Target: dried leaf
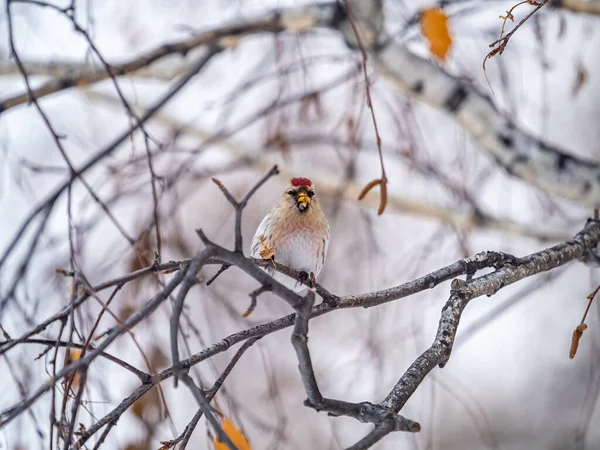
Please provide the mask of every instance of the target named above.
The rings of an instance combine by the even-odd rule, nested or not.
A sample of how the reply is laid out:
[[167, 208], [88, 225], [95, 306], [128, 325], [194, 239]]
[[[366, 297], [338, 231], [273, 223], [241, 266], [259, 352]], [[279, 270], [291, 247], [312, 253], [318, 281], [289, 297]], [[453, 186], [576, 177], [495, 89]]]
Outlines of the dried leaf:
[[423, 11], [421, 18], [421, 28], [423, 35], [427, 41], [431, 52], [433, 54], [442, 60], [445, 60], [452, 44], [452, 39], [448, 27], [448, 17], [442, 9], [438, 8], [428, 8]]
[[76, 361], [80, 358], [81, 354], [81, 349], [73, 348], [75, 349], [71, 349], [70, 354], [71, 360], [72, 362]]
[[151, 367], [157, 372], [168, 365], [168, 360], [166, 356], [162, 350], [157, 345], [151, 349], [150, 362]]
[[128, 270], [131, 272], [141, 269], [150, 265], [153, 261], [154, 252], [152, 246], [151, 233], [146, 230], [141, 232], [134, 245], [133, 252], [128, 263]]
[[387, 204], [387, 182], [383, 181], [380, 184], [380, 203], [378, 211], [378, 215], [381, 215], [384, 211]]
[[[69, 388], [70, 389], [79, 388], [80, 378], [79, 371], [77, 370], [70, 374], [63, 379], [62, 384], [65, 389]], [[80, 358], [82, 350], [77, 348], [67, 349], [65, 356], [64, 367], [65, 367], [76, 361]]]
[[576, 353], [578, 349], [579, 342], [582, 336], [584, 331], [588, 328], [586, 324], [581, 324], [577, 326], [577, 327], [574, 331], [572, 337], [571, 345], [570, 349], [569, 358], [572, 359], [576, 356]]
[[123, 305], [120, 309], [118, 313], [118, 316], [120, 320], [124, 321], [128, 319], [132, 314], [136, 312], [136, 306], [128, 302]]
[[147, 446], [143, 443], [128, 443], [124, 450], [146, 450]]
[[[223, 421], [222, 426], [223, 430], [228, 437], [238, 450], [251, 450], [250, 444], [245, 437], [233, 424], [227, 417]], [[214, 450], [229, 450], [227, 444], [220, 442], [218, 436], [215, 436], [214, 442]]]
[[155, 424], [161, 421], [161, 413], [160, 415], [161, 403], [158, 390], [155, 386], [147, 393], [139, 399], [133, 404], [131, 409], [134, 415], [136, 416], [144, 422], [148, 424]]
[[323, 115], [323, 111], [320, 99], [319, 93], [309, 93], [304, 96], [301, 100], [299, 112], [299, 119], [304, 122], [307, 122], [311, 119], [310, 114], [311, 105], [314, 110], [315, 115], [313, 119], [320, 119]]

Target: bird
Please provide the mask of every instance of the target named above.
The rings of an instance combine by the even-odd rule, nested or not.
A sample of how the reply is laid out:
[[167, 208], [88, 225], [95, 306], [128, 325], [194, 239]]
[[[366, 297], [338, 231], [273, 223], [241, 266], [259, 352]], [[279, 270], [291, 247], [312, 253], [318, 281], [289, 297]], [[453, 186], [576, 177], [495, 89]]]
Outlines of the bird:
[[277, 205], [263, 218], [256, 231], [251, 244], [250, 256], [259, 259], [270, 259], [297, 271], [299, 275], [298, 280], [275, 271], [270, 267], [263, 267], [273, 278], [294, 292], [301, 293], [308, 288], [302, 283], [310, 280], [314, 283], [325, 262], [330, 238], [330, 227], [319, 203], [315, 188], [311, 180], [303, 177], [294, 177], [287, 181]]

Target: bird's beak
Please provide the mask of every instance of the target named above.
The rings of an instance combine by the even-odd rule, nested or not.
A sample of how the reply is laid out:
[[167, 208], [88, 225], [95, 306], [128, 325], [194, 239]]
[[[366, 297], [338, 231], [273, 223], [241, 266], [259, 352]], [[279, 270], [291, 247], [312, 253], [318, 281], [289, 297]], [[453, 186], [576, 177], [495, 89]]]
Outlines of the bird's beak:
[[308, 205], [311, 201], [310, 197], [305, 193], [302, 192], [298, 194], [297, 199], [298, 207], [302, 210], [306, 209]]

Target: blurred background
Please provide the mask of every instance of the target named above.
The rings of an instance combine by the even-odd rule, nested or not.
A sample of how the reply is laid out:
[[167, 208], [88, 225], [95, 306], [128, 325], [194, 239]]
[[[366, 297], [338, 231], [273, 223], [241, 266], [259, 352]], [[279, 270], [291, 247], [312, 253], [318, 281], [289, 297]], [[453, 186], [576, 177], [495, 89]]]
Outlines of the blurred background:
[[[259, 33], [244, 37], [216, 56], [145, 126], [150, 142], [137, 132], [83, 176], [101, 203], [79, 182], [59, 198], [41, 233], [29, 229], [0, 271], [0, 292], [4, 299], [0, 322], [8, 336], [19, 336], [69, 303], [71, 287], [55, 269], [70, 269], [72, 247], [75, 264], [92, 285], [149, 265], [157, 247], [155, 217], [160, 227], [162, 261], [190, 258], [200, 247], [196, 227], [223, 246], [233, 248], [234, 211], [210, 179], [217, 176], [238, 200], [275, 163], [282, 169], [253, 196], [242, 217], [245, 254], [260, 220], [277, 201], [287, 176], [311, 177], [332, 230], [328, 258], [318, 282], [337, 295], [365, 293], [397, 285], [479, 251], [496, 250], [522, 256], [568, 239], [581, 228], [592, 211], [552, 196], [506, 173], [445, 113], [408, 98], [369, 68], [370, 87], [389, 183], [389, 200], [384, 215], [377, 216], [378, 191], [357, 202], [359, 189], [380, 174], [375, 134], [367, 101], [360, 53], [348, 48], [338, 31], [312, 27], [299, 33]], [[568, 359], [571, 335], [587, 304], [586, 297], [600, 281], [596, 272], [578, 263], [509, 286], [492, 297], [475, 299], [465, 310], [451, 359], [444, 369], [435, 368], [401, 412], [422, 425], [421, 434], [392, 433], [376, 449], [600, 449], [598, 422], [600, 324], [597, 304], [593, 304], [576, 359]], [[488, 86], [481, 63], [502, 30], [501, 16], [517, 2], [444, 1], [452, 45], [445, 61], [432, 56], [418, 21], [420, 10], [440, 5], [425, 1], [386, 0], [386, 31], [413, 51], [477, 86], [523, 130], [576, 156], [600, 160], [600, 15], [575, 12], [563, 6], [546, 5], [516, 32], [503, 54], [487, 61]], [[431, 344], [450, 287], [446, 282], [435, 289], [374, 308], [342, 310], [311, 320], [310, 345], [316, 375], [325, 396], [353, 402], [382, 400], [413, 360]], [[287, 328], [257, 341], [241, 358], [212, 403], [245, 435], [253, 449], [337, 449], [351, 446], [373, 427], [350, 418], [334, 418], [302, 406], [305, 398]], [[297, 2], [245, 0], [154, 1], [76, 0], [74, 16], [108, 64], [125, 62], [169, 42], [181, 41], [212, 28], [247, 21], [271, 9], [301, 5]], [[71, 175], [36, 107], [25, 103], [0, 112], [0, 247], [2, 255], [30, 212]], [[77, 168], [134, 124], [110, 78], [50, 94], [39, 100], [73, 166]], [[227, 270], [211, 285], [196, 285], [186, 299], [182, 327], [185, 335], [184, 358], [235, 332], [291, 313], [290, 308], [277, 297], [264, 293], [250, 317], [242, 317], [257, 283], [237, 269]], [[89, 43], [62, 13], [35, 4], [13, 2], [10, 7], [14, 44], [35, 88], [65, 74], [104, 69]], [[101, 447], [130, 450], [155, 449], [180, 435], [198, 408], [187, 390], [167, 380], [124, 413]], [[167, 301], [155, 314], [109, 346], [109, 352], [141, 369], [158, 371], [170, 366], [169, 321], [172, 305]], [[0, 410], [32, 394], [50, 376], [52, 354], [43, 345], [22, 344], [0, 358]], [[144, 112], [186, 73], [205, 48], [171, 56], [118, 80], [120, 92], [137, 115]], [[112, 410], [140, 385], [135, 376], [108, 361], [98, 359], [91, 367], [77, 420], [85, 429]], [[55, 400], [48, 395], [0, 431], [1, 449], [49, 448], [49, 408], [63, 402], [60, 386]], [[26, 91], [23, 78], [9, 48], [9, 25], [3, 0], [0, 17], [0, 102]], [[111, 309], [122, 321], [144, 304], [172, 274], [130, 282], [112, 300]], [[189, 374], [209, 389], [236, 352], [235, 347], [193, 367]], [[85, 337], [100, 311], [99, 302], [87, 300], [73, 317]], [[215, 448], [204, 417], [193, 432], [188, 449]], [[106, 313], [96, 329], [99, 336], [116, 324], [115, 319]], [[41, 338], [56, 339], [61, 324], [55, 323], [39, 334]], [[526, 3], [514, 11], [515, 24], [534, 8]], [[65, 350], [58, 351], [57, 368], [64, 366]], [[217, 270], [212, 267], [201, 271], [206, 280]], [[38, 236], [37, 247], [28, 255], [29, 244]], [[111, 290], [97, 294], [105, 302]], [[101, 433], [86, 443], [91, 449]]]

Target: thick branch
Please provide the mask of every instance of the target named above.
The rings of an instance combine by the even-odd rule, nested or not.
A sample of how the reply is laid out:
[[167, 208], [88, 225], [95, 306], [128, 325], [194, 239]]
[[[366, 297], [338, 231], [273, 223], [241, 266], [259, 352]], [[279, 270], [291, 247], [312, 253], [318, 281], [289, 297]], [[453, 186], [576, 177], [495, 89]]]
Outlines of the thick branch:
[[334, 416], [345, 416], [352, 417], [362, 422], [368, 422], [389, 427], [391, 431], [398, 431], [417, 432], [421, 429], [419, 424], [403, 417], [384, 407], [367, 402], [353, 403], [332, 399], [324, 398], [320, 392], [313, 368], [310, 353], [308, 347], [308, 323], [310, 319], [312, 306], [314, 302], [314, 293], [309, 291], [302, 306], [296, 309], [296, 315], [291, 339], [299, 364], [299, 370], [307, 397], [308, 397], [304, 404], [318, 411], [325, 411]]
[[[561, 265], [577, 258], [583, 258], [589, 250], [594, 249], [600, 240], [600, 223], [591, 220], [582, 232], [571, 241], [524, 258], [518, 259], [501, 253], [483, 252], [472, 257], [462, 260], [412, 281], [384, 291], [352, 296], [340, 297], [332, 296], [334, 301], [320, 304], [312, 308], [310, 318], [317, 317], [342, 308], [372, 306], [402, 298], [434, 287], [444, 281], [488, 267], [496, 267], [508, 276], [514, 270], [518, 270], [520, 279], [526, 277], [519, 267], [526, 265], [529, 271], [536, 267], [530, 275]], [[265, 336], [294, 325], [295, 313], [282, 318], [235, 333], [219, 341], [213, 345], [181, 361], [180, 366], [183, 371], [215, 355], [226, 351], [237, 343]], [[124, 412], [155, 385], [173, 376], [173, 368], [169, 367], [156, 375], [150, 383], [143, 384], [112, 411], [89, 428], [77, 444], [82, 445], [103, 426], [113, 423]], [[408, 388], [402, 385], [394, 390], [399, 395], [411, 395], [427, 373], [423, 373], [423, 378], [417, 379]], [[339, 402], [336, 413], [342, 414], [353, 410], [359, 416], [360, 412], [355, 406], [349, 407], [345, 402]], [[422, 371], [421, 362], [426, 361], [422, 355], [411, 367], [400, 381], [409, 380], [414, 367]], [[376, 435], [384, 435], [392, 431], [387, 429], [388, 425], [376, 427]], [[541, 254], [545, 255], [542, 259], [546, 263], [537, 266]], [[358, 404], [368, 409], [370, 402]], [[439, 362], [435, 362], [427, 368], [428, 372]], [[478, 277], [471, 281], [481, 283]], [[364, 442], [374, 442], [371, 437]], [[251, 260], [245, 260], [255, 268]], [[218, 264], [223, 261], [212, 261]], [[361, 445], [357, 448], [368, 448]], [[406, 391], [410, 387], [413, 392]], [[515, 282], [517, 278], [510, 278]], [[561, 256], [556, 255], [557, 250]]]
[[[195, 258], [184, 263], [168, 263], [168, 267], [173, 269], [182, 268], [163, 289], [125, 321], [113, 328], [96, 348], [61, 370], [48, 382], [28, 398], [0, 414], [0, 426], [4, 425], [26, 410], [59, 380], [79, 370], [86, 370], [94, 358], [98, 356], [118, 337], [151, 315], [179, 284], [183, 283], [174, 310], [179, 312], [189, 288], [194, 284], [197, 271], [205, 264], [225, 264], [236, 266], [283, 299], [295, 310], [296, 314], [234, 334], [186, 360], [178, 362], [178, 353], [174, 351], [174, 365], [142, 383], [140, 387], [109, 414], [95, 424], [82, 436], [78, 445], [83, 443], [104, 425], [112, 426], [122, 413], [153, 386], [167, 378], [181, 373], [206, 413], [207, 403], [203, 393], [190, 380], [186, 373], [191, 366], [227, 349], [237, 342], [252, 340], [294, 324], [292, 341], [298, 357], [302, 378], [308, 397], [307, 405], [334, 415], [344, 415], [377, 425], [372, 433], [353, 448], [367, 448], [392, 431], [418, 431], [419, 425], [397, 414], [425, 377], [437, 365], [443, 366], [449, 358], [462, 312], [469, 301], [479, 296], [493, 294], [506, 285], [565, 264], [576, 259], [587, 260], [591, 251], [595, 251], [600, 240], [600, 221], [590, 220], [582, 231], [569, 241], [522, 258], [495, 252], [482, 252], [398, 287], [359, 296], [337, 297], [318, 285], [314, 288], [326, 301], [313, 308], [314, 292], [310, 290], [307, 297], [302, 297], [283, 286], [258, 267], [261, 262], [246, 258], [240, 252], [228, 250], [212, 242], [198, 229], [198, 235], [207, 248], [198, 253]], [[308, 324], [310, 318], [341, 308], [374, 306], [422, 291], [459, 275], [467, 275], [467, 281], [454, 280], [449, 301], [443, 309], [437, 336], [433, 344], [410, 367], [383, 402], [378, 405], [367, 402], [353, 403], [325, 398], [319, 391], [307, 344]], [[493, 267], [495, 272], [479, 277], [473, 277], [479, 269]], [[277, 265], [276, 269], [294, 276], [293, 270]], [[123, 278], [116, 285], [123, 285]], [[137, 272], [149, 273], [146, 269]]]
[[528, 256], [488, 274], [467, 281], [453, 280], [450, 298], [443, 308], [434, 344], [417, 359], [400, 379], [394, 388], [382, 403], [396, 411], [400, 410], [429, 371], [437, 365], [444, 366], [449, 359], [460, 318], [464, 309], [470, 300], [485, 295], [491, 296], [504, 287], [542, 272], [548, 271], [574, 260], [584, 258], [588, 250], [595, 247], [600, 240], [600, 222], [590, 219], [584, 228], [572, 240], [541, 251]]
[[[548, 271], [574, 260], [585, 258], [588, 251], [596, 247], [600, 239], [600, 221], [589, 220], [584, 229], [571, 240], [512, 262], [489, 274], [466, 281], [455, 279], [452, 284], [450, 297], [442, 311], [436, 336], [432, 345], [416, 359], [398, 381], [381, 405], [395, 412], [399, 412], [416, 390], [430, 371], [437, 365], [444, 367], [450, 357], [460, 320], [464, 309], [471, 300], [484, 295], [491, 296], [504, 287], [542, 272]], [[382, 432], [376, 428], [362, 441], [374, 443], [373, 436]]]
[[[474, 86], [450, 74], [434, 63], [414, 54], [404, 45], [381, 38], [367, 49], [373, 67], [405, 94], [449, 114], [477, 141], [481, 148], [490, 154], [509, 173], [533, 184], [545, 191], [574, 201], [582, 205], [593, 208], [600, 207], [600, 164], [575, 157], [532, 136], [522, 130], [511, 120], [499, 111], [490, 99]], [[363, 18], [381, 14], [382, 2], [367, 2], [371, 8], [370, 13], [356, 19], [376, 37], [383, 33], [383, 21], [374, 22]], [[354, 39], [347, 27], [340, 27], [349, 46], [354, 46]], [[365, 8], [363, 0], [351, 0], [352, 10]]]
[[178, 341], [179, 321], [185, 299], [189, 291], [194, 285], [198, 283], [197, 274], [203, 262], [212, 255], [212, 248], [207, 248], [197, 253], [185, 270], [185, 275], [182, 282], [174, 302], [170, 323], [172, 363], [174, 368], [174, 383], [176, 388], [179, 376], [179, 356]]

